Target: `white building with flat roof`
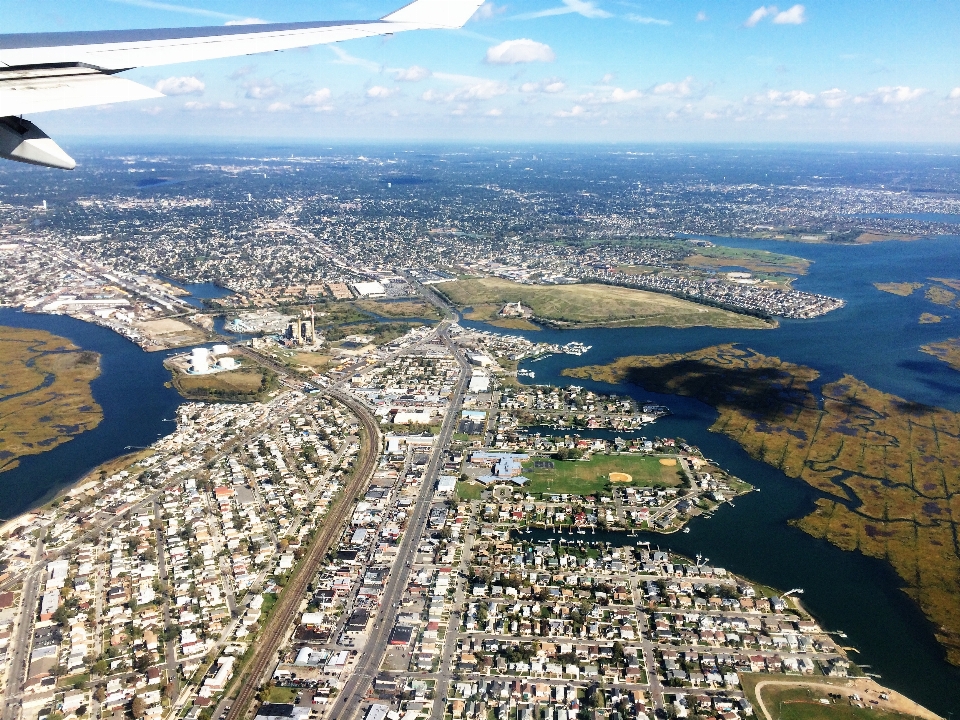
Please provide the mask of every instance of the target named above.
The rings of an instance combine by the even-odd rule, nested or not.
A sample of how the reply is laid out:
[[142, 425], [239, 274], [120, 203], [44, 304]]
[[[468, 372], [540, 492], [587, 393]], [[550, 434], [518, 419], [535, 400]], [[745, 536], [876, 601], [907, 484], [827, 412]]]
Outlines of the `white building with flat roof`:
[[374, 281], [372, 282], [364, 282], [354, 283], [352, 286], [356, 293], [361, 297], [383, 297], [387, 294], [384, 285], [379, 282]]

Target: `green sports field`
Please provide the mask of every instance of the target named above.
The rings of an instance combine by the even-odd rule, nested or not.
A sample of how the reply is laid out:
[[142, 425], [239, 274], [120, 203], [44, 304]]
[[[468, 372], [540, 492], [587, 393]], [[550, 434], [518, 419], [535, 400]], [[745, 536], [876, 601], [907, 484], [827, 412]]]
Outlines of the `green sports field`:
[[[674, 486], [680, 485], [679, 464], [670, 466], [660, 463], [661, 457], [642, 455], [623, 454], [619, 455], [596, 455], [587, 461], [564, 461], [535, 458], [523, 464], [524, 475], [531, 480], [526, 490], [534, 494], [550, 493], [584, 495], [591, 495], [610, 488], [609, 475], [612, 471], [632, 475], [632, 483], [616, 483], [620, 487], [635, 486], [650, 487], [655, 485]], [[553, 464], [553, 468], [535, 466], [545, 462]], [[663, 458], [676, 461], [673, 457]]]

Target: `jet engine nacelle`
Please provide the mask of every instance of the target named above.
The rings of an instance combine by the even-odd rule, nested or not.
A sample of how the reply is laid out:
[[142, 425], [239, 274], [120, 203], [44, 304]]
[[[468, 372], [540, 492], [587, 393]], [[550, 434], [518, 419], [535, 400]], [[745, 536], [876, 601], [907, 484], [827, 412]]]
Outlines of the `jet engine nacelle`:
[[60, 146], [34, 124], [20, 117], [9, 116], [0, 118], [0, 157], [29, 164], [64, 169], [74, 169], [77, 163], [59, 147]]

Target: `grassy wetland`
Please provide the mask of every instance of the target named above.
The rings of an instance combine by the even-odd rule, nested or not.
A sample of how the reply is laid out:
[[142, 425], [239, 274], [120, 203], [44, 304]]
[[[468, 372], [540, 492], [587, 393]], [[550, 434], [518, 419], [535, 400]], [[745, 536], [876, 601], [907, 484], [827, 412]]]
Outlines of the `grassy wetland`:
[[956, 539], [960, 507], [960, 413], [910, 402], [870, 387], [848, 374], [817, 389], [818, 371], [734, 345], [719, 345], [688, 353], [625, 357], [610, 364], [567, 369], [565, 375], [608, 382], [631, 382], [651, 391], [696, 397], [720, 411], [712, 430], [732, 437], [752, 455], [813, 486], [823, 493], [813, 512], [795, 522], [803, 531], [843, 548], [886, 560], [903, 580], [905, 592], [916, 601], [933, 626], [951, 664], [960, 664], [960, 553]]
[[0, 326], [0, 473], [18, 466], [20, 457], [45, 452], [98, 425], [103, 417], [101, 408], [93, 399], [90, 384], [100, 373], [98, 353], [80, 350], [68, 340], [43, 331]]

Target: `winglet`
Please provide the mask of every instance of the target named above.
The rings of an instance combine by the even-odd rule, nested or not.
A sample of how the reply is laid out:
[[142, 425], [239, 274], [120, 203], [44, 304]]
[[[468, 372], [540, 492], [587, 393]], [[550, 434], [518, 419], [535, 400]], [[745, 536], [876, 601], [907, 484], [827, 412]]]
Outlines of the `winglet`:
[[382, 18], [383, 22], [400, 23], [414, 25], [426, 28], [439, 28], [456, 29], [462, 27], [486, 0], [416, 0], [410, 4]]

